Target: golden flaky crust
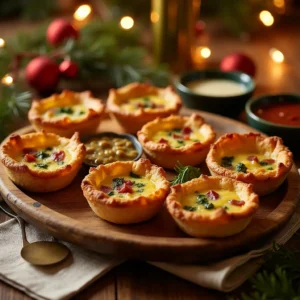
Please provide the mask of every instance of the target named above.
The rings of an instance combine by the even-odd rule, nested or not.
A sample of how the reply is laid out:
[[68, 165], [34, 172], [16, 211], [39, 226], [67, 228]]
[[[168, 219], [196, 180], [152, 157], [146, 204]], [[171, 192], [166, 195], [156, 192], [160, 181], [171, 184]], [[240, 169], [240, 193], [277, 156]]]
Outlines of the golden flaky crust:
[[[110, 164], [101, 165], [96, 168], [91, 168], [89, 173], [83, 180], [81, 185], [84, 195], [93, 211], [101, 218], [114, 223], [121, 224], [127, 224], [145, 221], [153, 217], [161, 208], [166, 197], [169, 192], [169, 182], [165, 177], [165, 171], [161, 168], [155, 165], [152, 165], [149, 160], [141, 159], [135, 162], [133, 161], [122, 162], [118, 161]], [[155, 192], [146, 196], [141, 195], [131, 199], [127, 199], [110, 196], [99, 190], [101, 183], [108, 177], [116, 177], [128, 175], [131, 171], [141, 176], [148, 176], [156, 186]]]
[[[168, 211], [181, 229], [188, 234], [197, 237], [224, 237], [233, 235], [238, 233], [245, 229], [250, 222], [254, 214], [257, 210], [259, 206], [259, 200], [257, 195], [252, 190], [252, 186], [229, 178], [214, 176], [209, 177], [205, 175], [201, 175], [201, 177], [183, 184], [179, 184], [172, 187], [166, 201]], [[245, 203], [239, 212], [230, 212], [221, 207], [208, 214], [197, 213], [185, 210], [183, 208], [180, 201], [188, 194], [207, 190], [220, 189], [235, 191]]]
[[[91, 92], [87, 91], [79, 93], [73, 92], [65, 89], [61, 94], [54, 94], [48, 98], [33, 101], [28, 116], [29, 120], [37, 132], [38, 131], [47, 130], [45, 131], [55, 133], [61, 136], [71, 137], [75, 131], [79, 132], [81, 136], [94, 133], [96, 131], [99, 124], [104, 115], [104, 104], [100, 99], [94, 98]], [[60, 119], [45, 118], [43, 115], [46, 111], [52, 108], [73, 105], [77, 104], [81, 104], [87, 108], [87, 113], [83, 116], [77, 119], [71, 119], [67, 117]]]
[[[205, 123], [204, 119], [199, 114], [192, 114], [190, 117], [174, 115], [162, 119], [158, 118], [153, 121], [146, 124], [142, 128], [137, 134], [139, 140], [143, 147], [145, 152], [153, 163], [157, 164], [165, 168], [174, 168], [179, 162], [183, 165], [196, 165], [205, 160], [205, 158], [209, 150], [211, 144], [214, 142], [216, 135], [214, 131], [210, 125]], [[150, 139], [157, 131], [164, 130], [170, 130], [176, 128], [183, 128], [184, 126], [188, 126], [199, 129], [205, 138], [202, 142], [198, 142], [178, 148], [173, 148], [168, 144], [155, 142]]]
[[[248, 183], [253, 184], [253, 190], [260, 195], [265, 195], [270, 193], [277, 189], [283, 182], [286, 178], [292, 166], [293, 162], [292, 154], [287, 147], [284, 146], [281, 138], [275, 136], [271, 137], [266, 137], [260, 134], [253, 133], [245, 134], [240, 134], [234, 133], [232, 134], [227, 134], [219, 138], [211, 147], [206, 160], [207, 165], [212, 175], [216, 175], [228, 177]], [[276, 161], [279, 166], [275, 169], [266, 173], [260, 171], [249, 173], [236, 172], [236, 171], [225, 168], [220, 165], [221, 158], [225, 156], [230, 156], [242, 152], [256, 153], [266, 154]]]
[[[164, 117], [168, 116], [172, 114], [177, 114], [181, 108], [182, 104], [180, 97], [176, 94], [171, 86], [164, 88], [158, 88], [145, 83], [132, 83], [118, 89], [110, 89], [107, 104], [107, 108], [110, 113], [118, 122], [126, 132], [131, 133], [135, 133], [142, 128], [143, 125], [153, 120], [158, 117]], [[120, 108], [120, 104], [125, 101], [129, 99], [139, 97], [148, 96], [150, 95], [156, 95], [166, 100], [168, 107], [162, 108], [157, 108], [145, 111], [143, 108], [135, 110], [137, 111], [131, 112], [125, 111]]]
[[[24, 189], [35, 192], [47, 192], [59, 190], [71, 183], [71, 182], [78, 172], [85, 156], [85, 146], [80, 142], [78, 133], [74, 133], [71, 139], [64, 138], [52, 133], [40, 132], [21, 135], [12, 135], [5, 140], [0, 149], [0, 158], [5, 168], [8, 175], [13, 182]], [[27, 165], [14, 159], [17, 156], [26, 148], [50, 147], [60, 145], [61, 145], [71, 153], [71, 159], [67, 165], [60, 167], [55, 170], [39, 170], [29, 168]]]

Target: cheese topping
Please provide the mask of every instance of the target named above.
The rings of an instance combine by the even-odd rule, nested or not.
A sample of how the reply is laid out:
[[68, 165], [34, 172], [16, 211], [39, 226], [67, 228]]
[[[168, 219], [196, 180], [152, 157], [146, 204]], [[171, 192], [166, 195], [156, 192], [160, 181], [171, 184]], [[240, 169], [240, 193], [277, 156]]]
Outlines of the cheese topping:
[[124, 176], [115, 178], [111, 177], [106, 178], [103, 182], [101, 182], [100, 190], [110, 196], [127, 199], [131, 199], [142, 195], [147, 196], [155, 192], [156, 188], [155, 183], [151, 181], [151, 179], [146, 177], [142, 177], [134, 173], [130, 173], [129, 175]]
[[152, 137], [152, 140], [157, 143], [163, 143], [168, 144], [173, 148], [178, 148], [195, 143], [196, 142], [200, 142], [204, 140], [204, 136], [199, 132], [199, 129], [194, 129], [190, 127], [184, 127], [182, 128], [177, 128], [169, 130], [159, 131], [155, 133]]
[[83, 105], [81, 104], [78, 104], [74, 105], [58, 107], [55, 107], [48, 110], [43, 114], [43, 118], [47, 119], [58, 120], [66, 118], [68, 118], [72, 120], [80, 119], [86, 116], [87, 112], [87, 108]]
[[162, 109], [166, 107], [167, 105], [165, 99], [162, 98], [154, 95], [151, 95], [147, 96], [135, 98], [130, 99], [124, 102], [120, 105], [122, 109], [129, 112], [133, 112], [139, 109], [144, 109], [142, 110], [148, 111], [154, 109]]
[[276, 168], [276, 161], [273, 159], [267, 156], [262, 154], [252, 153], [241, 153], [243, 154], [238, 154], [234, 156], [226, 156], [222, 158], [221, 163], [222, 166], [227, 168], [232, 169], [238, 172], [248, 173], [259, 172], [263, 172], [263, 173], [277, 169]]
[[44, 148], [25, 148], [16, 159], [19, 162], [21, 162], [29, 167], [30, 169], [43, 171], [53, 171], [65, 166], [66, 166], [72, 157], [69, 151], [64, 148], [60, 145]]
[[215, 210], [219, 208], [223, 208], [228, 212], [240, 212], [245, 203], [238, 195], [235, 191], [217, 189], [215, 190], [206, 190], [186, 195], [181, 199], [181, 203], [184, 210], [190, 211], [203, 214], [208, 214]]

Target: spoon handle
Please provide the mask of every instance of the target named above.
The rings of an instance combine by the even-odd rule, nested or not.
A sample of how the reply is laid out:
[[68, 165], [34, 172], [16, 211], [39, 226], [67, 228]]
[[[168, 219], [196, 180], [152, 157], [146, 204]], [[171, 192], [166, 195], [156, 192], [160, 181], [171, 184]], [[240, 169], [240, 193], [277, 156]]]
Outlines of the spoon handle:
[[24, 220], [16, 215], [13, 214], [9, 212], [1, 205], [0, 204], [0, 209], [6, 214], [11, 217], [17, 220], [21, 228], [22, 237], [23, 245], [24, 246], [28, 244], [30, 243], [27, 240], [26, 236], [25, 225]]

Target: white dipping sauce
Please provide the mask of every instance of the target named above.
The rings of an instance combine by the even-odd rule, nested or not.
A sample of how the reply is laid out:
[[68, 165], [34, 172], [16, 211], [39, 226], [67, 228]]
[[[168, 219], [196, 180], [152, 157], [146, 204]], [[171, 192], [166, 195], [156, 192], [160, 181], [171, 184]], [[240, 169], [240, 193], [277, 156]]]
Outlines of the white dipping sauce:
[[246, 91], [245, 87], [243, 85], [231, 80], [223, 79], [203, 79], [205, 80], [200, 80], [192, 81], [186, 84], [187, 87], [193, 92], [200, 95], [209, 96], [215, 96], [222, 97], [235, 96], [240, 95], [245, 93]]

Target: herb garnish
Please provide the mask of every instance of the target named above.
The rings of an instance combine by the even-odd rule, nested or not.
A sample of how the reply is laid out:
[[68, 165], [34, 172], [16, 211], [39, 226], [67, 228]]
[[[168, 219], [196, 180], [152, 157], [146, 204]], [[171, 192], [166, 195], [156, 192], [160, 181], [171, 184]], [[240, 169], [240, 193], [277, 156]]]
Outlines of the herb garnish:
[[174, 129], [173, 130], [173, 131], [178, 133], [181, 132], [182, 129], [180, 128], [176, 128]]
[[209, 203], [208, 202], [208, 201], [207, 197], [203, 194], [199, 194], [198, 196], [197, 194], [197, 198], [196, 203], [201, 204]]
[[214, 204], [210, 203], [205, 203], [204, 206], [206, 209], [213, 209], [214, 208]]
[[184, 141], [182, 140], [177, 140], [177, 143], [182, 144], [184, 144]]
[[143, 187], [146, 185], [143, 183], [135, 183], [133, 184], [139, 188]]
[[268, 167], [267, 170], [275, 170], [271, 167]]
[[141, 188], [137, 190], [136, 191], [136, 192], [141, 193], [145, 190]]
[[238, 163], [236, 166], [236, 171], [239, 172], [247, 173], [247, 167], [242, 163]]
[[226, 167], [232, 167], [232, 163], [234, 158], [234, 156], [226, 156], [222, 158], [221, 162], [221, 166]]
[[269, 163], [265, 161], [261, 161], [258, 163], [262, 166], [266, 166], [270, 164]]
[[48, 164], [42, 163], [39, 163], [35, 164], [35, 168], [36, 167], [44, 169], [48, 169]]
[[79, 114], [79, 115], [83, 115], [85, 112], [84, 111], [80, 111]]
[[58, 161], [57, 164], [60, 165], [64, 165], [64, 161]]
[[36, 157], [40, 159], [48, 158], [50, 155], [47, 153], [43, 151], [39, 151], [36, 153]]
[[115, 178], [111, 181], [113, 181], [113, 189], [114, 189], [119, 186], [123, 184], [124, 182], [124, 178]]
[[189, 211], [193, 212], [194, 211], [196, 210], [196, 207], [192, 206], [184, 206], [183, 209]]
[[57, 109], [56, 113], [59, 114], [65, 113], [66, 114], [73, 114], [74, 112], [72, 108], [70, 107], [61, 107]]
[[229, 209], [228, 206], [223, 206], [224, 209], [227, 210]]
[[201, 175], [201, 171], [200, 168], [198, 168], [191, 166], [182, 166], [179, 161], [178, 164], [174, 169], [178, 174], [171, 182], [172, 185], [185, 183], [186, 182], [191, 180], [195, 178], [197, 178]]
[[131, 176], [129, 177], [136, 178], [140, 178], [142, 177], [132, 172], [131, 171], [129, 175]]
[[52, 151], [53, 149], [53, 147], [48, 147], [44, 150], [47, 151]]

